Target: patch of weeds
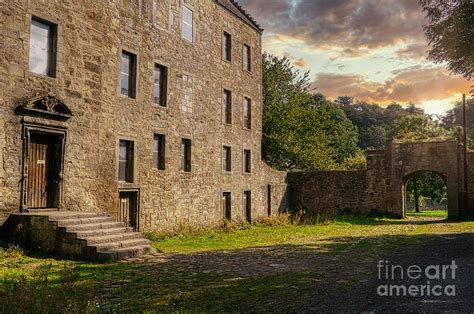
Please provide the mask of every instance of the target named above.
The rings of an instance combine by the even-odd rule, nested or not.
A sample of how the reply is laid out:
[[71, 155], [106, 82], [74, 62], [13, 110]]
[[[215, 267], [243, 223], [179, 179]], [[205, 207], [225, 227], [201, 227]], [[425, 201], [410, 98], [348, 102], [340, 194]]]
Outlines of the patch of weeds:
[[31, 271], [31, 275], [22, 274], [19, 276], [7, 276], [2, 278], [0, 288], [0, 313], [59, 313], [63, 312], [74, 313], [89, 313], [96, 312], [100, 304], [98, 298], [94, 295], [92, 290], [81, 286], [79, 267], [72, 262], [66, 262], [59, 268], [51, 261], [47, 261], [42, 263]]

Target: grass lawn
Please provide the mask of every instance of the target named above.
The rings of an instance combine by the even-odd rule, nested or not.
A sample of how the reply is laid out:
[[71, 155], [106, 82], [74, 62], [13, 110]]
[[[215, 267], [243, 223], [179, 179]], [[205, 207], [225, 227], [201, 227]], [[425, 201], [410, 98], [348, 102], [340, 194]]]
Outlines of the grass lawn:
[[474, 222], [452, 222], [424, 216], [404, 220], [370, 217], [349, 217], [337, 219], [329, 223], [314, 225], [290, 225], [268, 226], [261, 224], [245, 226], [229, 231], [217, 230], [171, 237], [154, 237], [153, 246], [162, 253], [140, 259], [102, 264], [71, 261], [42, 256], [27, 255], [17, 248], [0, 247], [0, 312], [59, 312], [134, 311], [273, 311], [281, 307], [291, 311], [301, 309], [308, 297], [315, 298], [349, 289], [371, 275], [363, 266], [379, 255], [403, 247], [417, 245], [436, 240], [442, 234], [453, 234], [474, 231]]
[[412, 217], [447, 217], [447, 211], [443, 210], [423, 210], [418, 213], [417, 213], [413, 210], [409, 210], [411, 211], [407, 211], [407, 216]]

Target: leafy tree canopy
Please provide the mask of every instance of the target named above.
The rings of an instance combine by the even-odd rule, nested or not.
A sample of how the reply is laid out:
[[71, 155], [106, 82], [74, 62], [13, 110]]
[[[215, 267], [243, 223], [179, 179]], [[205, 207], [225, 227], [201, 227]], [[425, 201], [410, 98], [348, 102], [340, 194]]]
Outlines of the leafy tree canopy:
[[290, 61], [286, 58], [280, 58], [267, 54], [263, 54], [263, 100], [264, 104], [263, 127], [263, 150], [265, 158], [269, 164], [281, 170], [304, 171], [309, 171], [335, 168], [348, 157], [356, 154], [358, 150], [357, 144], [358, 136], [357, 129], [347, 117], [341, 108], [327, 101], [322, 94], [311, 95], [308, 91], [309, 83], [308, 72], [302, 73], [291, 65]]
[[420, 0], [419, 3], [426, 14], [428, 22], [424, 27], [424, 31], [431, 49], [429, 51], [428, 58], [437, 63], [447, 62], [450, 73], [460, 74], [469, 80], [474, 76], [474, 0]]
[[391, 131], [390, 136], [395, 139], [399, 139], [422, 140], [433, 138], [446, 138], [454, 136], [452, 132], [442, 127], [440, 123], [434, 120], [430, 117], [426, 115], [421, 115], [411, 115], [403, 117], [395, 121]]

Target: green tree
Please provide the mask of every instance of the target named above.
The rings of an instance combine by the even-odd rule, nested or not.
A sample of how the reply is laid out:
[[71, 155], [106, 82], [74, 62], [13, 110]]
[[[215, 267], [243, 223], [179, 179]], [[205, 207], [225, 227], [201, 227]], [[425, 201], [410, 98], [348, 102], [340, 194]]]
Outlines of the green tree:
[[263, 124], [263, 150], [266, 161], [276, 169], [295, 171], [309, 171], [325, 169], [334, 169], [349, 156], [356, 154], [357, 150], [357, 130], [339, 107], [330, 103], [322, 94], [311, 95], [308, 91], [309, 83], [308, 72], [302, 73], [295, 68], [287, 58], [280, 58], [267, 54], [263, 54], [263, 101], [264, 105]]
[[426, 14], [428, 22], [424, 27], [424, 31], [429, 44], [431, 47], [428, 54], [428, 58], [437, 63], [447, 62], [450, 73], [460, 74], [469, 80], [473, 77], [474, 71], [474, 1], [470, 0], [420, 0], [419, 3]]
[[411, 115], [400, 118], [394, 124], [390, 134], [391, 138], [398, 139], [423, 140], [433, 138], [445, 138], [453, 136], [453, 132], [443, 128], [439, 122], [435, 121], [430, 117], [426, 115]]
[[[463, 119], [462, 114], [462, 102], [457, 102], [453, 108], [451, 109], [441, 118], [442, 124], [446, 129], [460, 129], [457, 131], [460, 135], [462, 132]], [[474, 145], [474, 99], [467, 99], [466, 105], [467, 103], [467, 122], [468, 142], [468, 146], [473, 149]]]
[[447, 198], [447, 190], [446, 185], [444, 181], [438, 174], [431, 172], [420, 172], [412, 175], [409, 179], [406, 187], [407, 199], [414, 202], [416, 212], [420, 212], [420, 204], [423, 197], [428, 197], [440, 203], [442, 200]]

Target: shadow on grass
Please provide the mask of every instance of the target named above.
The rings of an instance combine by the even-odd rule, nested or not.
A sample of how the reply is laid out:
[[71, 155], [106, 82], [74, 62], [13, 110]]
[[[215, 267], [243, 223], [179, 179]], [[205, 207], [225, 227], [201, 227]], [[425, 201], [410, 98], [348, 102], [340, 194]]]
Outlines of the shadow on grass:
[[[74, 280], [65, 280], [66, 273], [54, 269], [47, 276], [52, 279], [45, 285], [44, 276], [29, 278], [16, 283], [14, 278], [4, 278], [0, 285], [1, 313], [14, 309], [29, 309], [42, 312], [54, 312], [64, 306], [70, 312], [118, 311], [141, 312], [146, 310], [155, 311], [205, 311], [222, 312], [249, 311], [253, 312], [322, 311], [328, 310], [335, 311], [366, 310], [370, 300], [374, 300], [377, 266], [377, 260], [396, 260], [400, 263], [416, 264], [441, 263], [449, 259], [472, 260], [474, 254], [470, 246], [474, 241], [474, 234], [462, 234], [430, 235], [394, 235], [368, 236], [363, 238], [337, 237], [300, 245], [278, 245], [238, 250], [188, 254], [156, 255], [117, 263], [105, 264], [75, 263], [77, 275], [70, 275]], [[466, 293], [473, 291], [466, 288], [456, 299], [463, 304], [474, 302]], [[377, 304], [379, 309], [391, 309], [393, 299], [380, 299]], [[471, 283], [474, 272], [468, 272], [465, 281]], [[433, 302], [430, 309], [440, 309]], [[399, 305], [409, 301], [397, 299]]]

